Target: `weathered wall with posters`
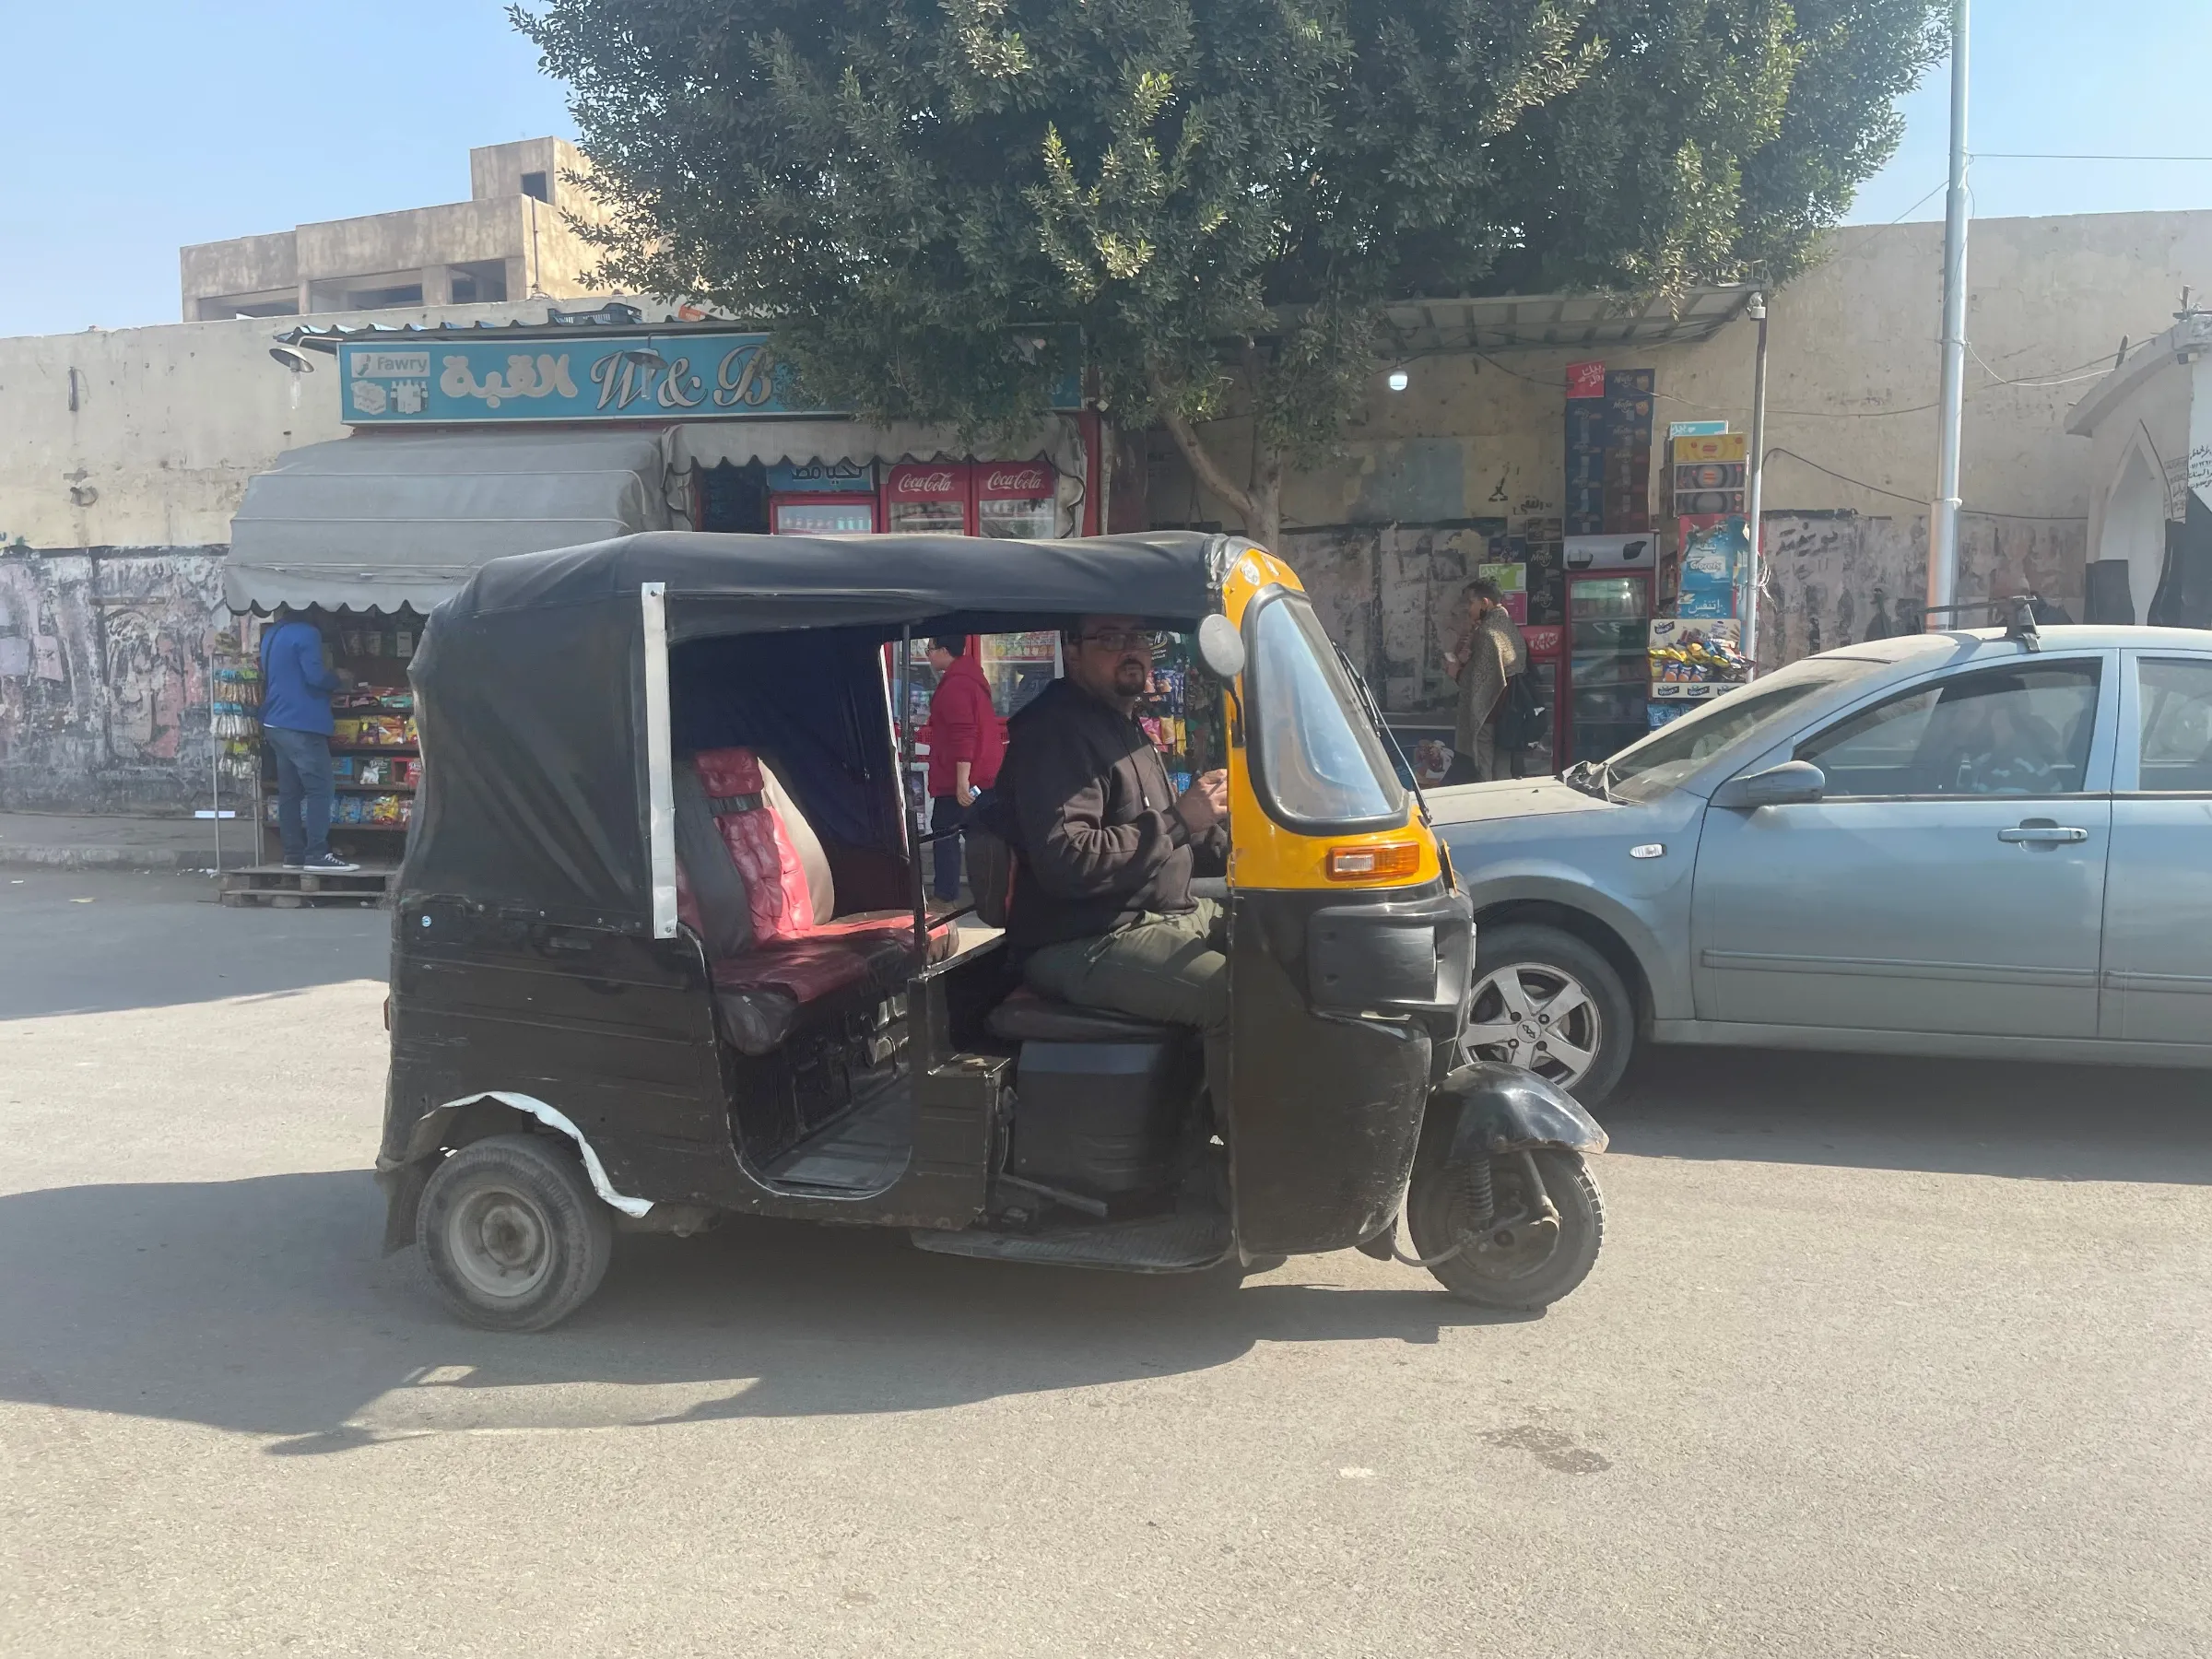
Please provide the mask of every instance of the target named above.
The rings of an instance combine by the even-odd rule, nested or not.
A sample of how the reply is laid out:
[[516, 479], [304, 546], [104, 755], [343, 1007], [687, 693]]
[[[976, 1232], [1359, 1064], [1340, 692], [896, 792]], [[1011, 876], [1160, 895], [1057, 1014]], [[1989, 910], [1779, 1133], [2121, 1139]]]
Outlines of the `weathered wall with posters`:
[[1419, 524], [1343, 526], [1286, 534], [1286, 555], [1303, 581], [1324, 626], [1359, 668], [1385, 709], [1394, 713], [1437, 712], [1452, 709], [1457, 690], [1441, 663], [1465, 627], [1464, 588], [1485, 561], [1525, 562], [1530, 543], [1557, 543], [1558, 520], [1546, 518], [1496, 518]]
[[[1927, 556], [1925, 516], [1906, 519], [1843, 513], [1764, 514], [1766, 566], [1763, 586], [1766, 645], [1761, 653], [1774, 666], [1844, 644], [1922, 629]], [[2056, 596], [2077, 617], [2086, 553], [2086, 523], [1970, 518], [1960, 522], [1960, 594], [2034, 593]], [[1957, 625], [1983, 626], [1985, 618], [1965, 616]]]
[[207, 663], [210, 641], [220, 609], [220, 547], [11, 552], [0, 558], [0, 808], [82, 812], [175, 812], [204, 805], [209, 762]]
[[[1392, 713], [1436, 712], [1451, 709], [1454, 689], [1441, 665], [1462, 625], [1462, 591], [1486, 560], [1517, 562], [1558, 531], [1556, 519], [1515, 516], [1286, 532], [1286, 553], [1312, 594], [1321, 618]], [[1767, 660], [1771, 667], [1846, 643], [1920, 629], [1927, 554], [1925, 520], [1829, 512], [1765, 514]], [[2035, 592], [2070, 598], [2081, 592], [2086, 539], [2084, 524], [1974, 518], [1961, 524], [1961, 591], [1971, 593]]]

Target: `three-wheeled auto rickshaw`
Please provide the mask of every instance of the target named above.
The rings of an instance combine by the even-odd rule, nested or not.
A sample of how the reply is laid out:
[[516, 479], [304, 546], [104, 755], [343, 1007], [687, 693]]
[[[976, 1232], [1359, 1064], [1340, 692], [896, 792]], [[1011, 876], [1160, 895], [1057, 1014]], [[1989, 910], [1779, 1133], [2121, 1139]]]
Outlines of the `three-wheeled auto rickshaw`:
[[[431, 618], [412, 665], [424, 774], [393, 906], [389, 1087], [378, 1174], [388, 1196], [387, 1248], [418, 1244], [432, 1282], [462, 1317], [495, 1329], [540, 1330], [575, 1310], [600, 1283], [617, 1230], [698, 1231], [734, 1213], [901, 1228], [932, 1252], [1159, 1273], [1348, 1247], [1428, 1267], [1453, 1294], [1488, 1306], [1541, 1307], [1575, 1288], [1600, 1249], [1601, 1199], [1582, 1158], [1606, 1137], [1572, 1100], [1524, 1071], [1458, 1060], [1473, 949], [1471, 911], [1374, 707], [1286, 565], [1249, 542], [1193, 533], [1035, 543], [934, 535], [830, 538], [653, 533], [487, 563]], [[923, 896], [924, 835], [904, 781], [913, 753], [902, 641], [1074, 627], [1084, 615], [1130, 616], [1195, 639], [1219, 719], [1234, 847], [1226, 881], [1231, 1015], [1229, 1099], [1209, 1098], [1197, 1030], [1054, 1002], [1024, 986], [998, 930]]]

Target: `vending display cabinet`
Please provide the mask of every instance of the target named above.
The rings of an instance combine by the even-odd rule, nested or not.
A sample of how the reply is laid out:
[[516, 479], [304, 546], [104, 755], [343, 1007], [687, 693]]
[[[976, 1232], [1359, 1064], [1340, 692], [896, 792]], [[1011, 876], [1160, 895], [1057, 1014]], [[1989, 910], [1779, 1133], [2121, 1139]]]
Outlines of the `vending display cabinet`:
[[1648, 633], [1653, 606], [1652, 576], [1648, 571], [1603, 571], [1568, 575], [1568, 620], [1566, 627], [1561, 765], [1605, 759], [1643, 735], [1649, 729], [1645, 705], [1649, 696]]

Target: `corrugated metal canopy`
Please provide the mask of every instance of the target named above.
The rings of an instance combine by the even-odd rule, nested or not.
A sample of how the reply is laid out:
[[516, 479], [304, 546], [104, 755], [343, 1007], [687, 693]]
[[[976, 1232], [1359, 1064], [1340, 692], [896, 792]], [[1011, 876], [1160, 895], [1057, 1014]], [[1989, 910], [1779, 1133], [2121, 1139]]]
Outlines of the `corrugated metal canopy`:
[[253, 478], [234, 520], [225, 578], [227, 602], [234, 610], [268, 610], [279, 605], [426, 611], [451, 595], [476, 569], [493, 558], [594, 542], [669, 525], [662, 441], [653, 433], [535, 430], [361, 435], [285, 452], [272, 469]]
[[1598, 295], [1505, 296], [1406, 300], [1388, 307], [1389, 321], [1399, 335], [1399, 347], [1412, 355], [1475, 350], [1487, 353], [1691, 344], [1706, 339], [1740, 316], [1758, 288], [1751, 285], [1692, 288], [1670, 298], [1626, 299]]

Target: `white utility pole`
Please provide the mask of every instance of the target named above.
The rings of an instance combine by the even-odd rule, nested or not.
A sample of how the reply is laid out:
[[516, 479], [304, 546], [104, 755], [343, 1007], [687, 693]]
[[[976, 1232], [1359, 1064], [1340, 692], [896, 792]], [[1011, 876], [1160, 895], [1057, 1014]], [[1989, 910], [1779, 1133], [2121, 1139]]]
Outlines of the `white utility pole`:
[[1740, 642], [1742, 653], [1757, 675], [1760, 587], [1763, 573], [1761, 530], [1765, 412], [1768, 363], [1768, 297], [1762, 292], [1752, 297], [1747, 311], [1757, 322], [1753, 397], [1747, 459], [1746, 502], [1747, 546]]
[[1958, 539], [1967, 282], [1968, 198], [1966, 190], [1969, 44], [1969, 0], [1952, 0], [1949, 175], [1947, 196], [1937, 493], [1930, 512], [1926, 604], [1932, 608], [1957, 602]]

